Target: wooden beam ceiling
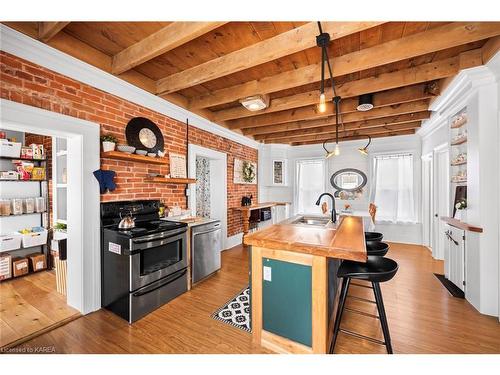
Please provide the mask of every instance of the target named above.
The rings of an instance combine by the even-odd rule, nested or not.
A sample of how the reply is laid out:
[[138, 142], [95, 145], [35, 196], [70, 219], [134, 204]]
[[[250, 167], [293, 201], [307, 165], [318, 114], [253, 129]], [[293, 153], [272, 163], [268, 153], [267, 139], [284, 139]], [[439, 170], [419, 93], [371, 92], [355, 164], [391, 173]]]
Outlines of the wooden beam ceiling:
[[[415, 129], [411, 129], [409, 130], [391, 132], [393, 131], [386, 132], [382, 132], [378, 134], [371, 134], [372, 139], [375, 138], [390, 137], [394, 136], [411, 135], [415, 134]], [[327, 141], [331, 140], [331, 136], [330, 138], [322, 139], [318, 138], [318, 139], [311, 141], [305, 141], [291, 142], [290, 145], [295, 146], [310, 145], [315, 144], [322, 143], [326, 140]], [[359, 135], [351, 136], [349, 135], [344, 137], [339, 138], [339, 141], [359, 140], [366, 139], [368, 137], [363, 135]]]
[[[335, 77], [344, 75], [441, 50], [499, 35], [500, 31], [500, 22], [457, 22], [434, 28], [430, 30], [394, 40], [331, 59], [332, 68]], [[301, 68], [264, 78], [243, 83], [215, 91], [207, 95], [194, 98], [190, 101], [190, 108], [205, 108], [221, 104], [233, 102], [245, 97], [253, 95], [270, 93], [319, 81], [321, 68], [321, 64], [313, 64]]]
[[46, 43], [51, 39], [58, 33], [66, 26], [71, 22], [62, 22], [58, 21], [60, 22], [39, 22], [38, 25], [38, 39], [45, 43]]
[[[358, 111], [356, 112], [342, 113], [342, 120], [344, 123], [364, 120], [398, 114], [409, 113], [423, 111], [428, 109], [428, 99], [423, 100], [398, 104], [373, 109], [369, 111], [363, 112]], [[293, 122], [298, 120], [286, 121], [289, 117], [285, 117], [282, 121], [267, 122], [267, 121], [259, 122], [253, 121], [252, 123], [238, 124], [229, 124], [229, 129], [255, 129], [262, 128], [279, 123]], [[331, 116], [332, 112], [330, 112], [330, 115], [322, 113], [322, 117], [327, 118]]]
[[144, 39], [134, 44], [113, 56], [112, 67], [112, 73], [117, 75], [122, 73], [175, 48], [221, 26], [228, 22], [174, 22], [163, 28]]
[[[353, 122], [344, 124], [343, 131], [350, 131], [376, 128], [391, 125], [415, 122], [430, 118], [430, 111], [422, 111], [414, 113], [404, 114]], [[320, 134], [331, 133], [335, 131], [335, 120], [331, 119], [329, 123], [319, 126], [313, 126], [292, 130], [286, 130], [278, 132], [259, 134], [254, 136], [254, 140], [263, 141], [273, 139], [299, 137], [312, 134]]]
[[[319, 33], [317, 22], [311, 22], [304, 25], [228, 54], [161, 79], [157, 83], [157, 93], [170, 93], [199, 84], [243, 70], [316, 46], [316, 37]], [[332, 41], [379, 25], [383, 22], [322, 22], [323, 31], [329, 33]]]
[[[436, 81], [430, 83], [411, 85], [386, 91], [378, 92], [373, 96], [373, 103], [374, 107], [379, 107], [394, 104], [412, 101], [429, 98], [439, 95], [439, 86]], [[265, 110], [258, 112], [258, 116], [279, 111], [312, 105], [317, 105], [320, 92], [316, 90], [286, 97], [278, 98], [273, 100], [270, 107]], [[249, 111], [241, 105], [240, 106], [215, 112], [213, 116], [214, 121], [226, 121], [226, 120], [256, 116], [256, 113]], [[358, 98], [350, 98], [342, 97], [342, 102], [341, 106], [342, 112], [349, 112], [356, 111], [358, 103]], [[343, 91], [342, 87], [339, 87], [339, 93]], [[331, 99], [329, 94], [329, 101]], [[343, 84], [348, 85], [349, 83]]]
[[[348, 131], [339, 131], [339, 138], [342, 138], [350, 136], [361, 136], [367, 138], [368, 135], [375, 135], [418, 129], [421, 125], [421, 121], [405, 123], [402, 124], [388, 125], [381, 127], [368, 129]], [[271, 138], [264, 141], [264, 143], [283, 143], [288, 144], [294, 142], [322, 141], [336, 138], [335, 137], [335, 132], [329, 132], [331, 133], [316, 134], [304, 135], [304, 136], [286, 139], [282, 138]]]

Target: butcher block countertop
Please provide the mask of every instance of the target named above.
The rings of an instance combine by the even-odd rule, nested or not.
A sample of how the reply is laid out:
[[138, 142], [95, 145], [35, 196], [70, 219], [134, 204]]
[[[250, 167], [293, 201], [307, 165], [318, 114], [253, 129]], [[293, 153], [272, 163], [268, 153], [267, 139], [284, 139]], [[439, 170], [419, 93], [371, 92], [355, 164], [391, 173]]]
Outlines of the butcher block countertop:
[[367, 258], [364, 233], [363, 220], [361, 217], [349, 216], [340, 216], [338, 227], [325, 227], [312, 225], [294, 224], [292, 223], [301, 217], [299, 216], [247, 235], [244, 238], [245, 245], [250, 245], [269, 249], [282, 250], [315, 255], [327, 257], [365, 262]]

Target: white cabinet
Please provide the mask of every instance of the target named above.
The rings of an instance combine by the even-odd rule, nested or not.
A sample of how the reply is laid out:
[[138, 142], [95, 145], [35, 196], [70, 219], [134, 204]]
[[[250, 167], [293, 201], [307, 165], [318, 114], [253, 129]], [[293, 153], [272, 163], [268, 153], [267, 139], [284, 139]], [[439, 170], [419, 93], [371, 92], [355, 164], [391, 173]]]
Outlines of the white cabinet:
[[465, 231], [446, 224], [446, 229], [444, 233], [445, 239], [445, 277], [456, 285], [460, 289], [465, 292], [465, 284], [466, 277], [465, 273], [466, 265], [466, 260], [465, 256], [466, 252]]

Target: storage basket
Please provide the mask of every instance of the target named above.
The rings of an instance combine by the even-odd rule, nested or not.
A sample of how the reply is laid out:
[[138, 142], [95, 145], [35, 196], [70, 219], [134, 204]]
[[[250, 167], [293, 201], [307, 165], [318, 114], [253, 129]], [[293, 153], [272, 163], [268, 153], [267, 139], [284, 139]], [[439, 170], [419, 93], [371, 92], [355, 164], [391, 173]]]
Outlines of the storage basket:
[[25, 234], [22, 234], [22, 244], [24, 248], [28, 248], [29, 247], [45, 245], [47, 242], [47, 238], [48, 232], [45, 228], [43, 231], [37, 232], [33, 232]]
[[16, 142], [0, 141], [0, 156], [5, 157], [9, 157], [18, 158], [20, 157], [21, 143]]
[[17, 233], [12, 233], [14, 234], [6, 235], [0, 235], [0, 252], [8, 251], [11, 250], [15, 250], [21, 248], [21, 241], [22, 237], [21, 235]]
[[11, 262], [12, 258], [10, 254], [4, 253], [5, 254], [0, 254], [0, 280], [4, 280], [9, 279], [12, 277], [12, 271]]

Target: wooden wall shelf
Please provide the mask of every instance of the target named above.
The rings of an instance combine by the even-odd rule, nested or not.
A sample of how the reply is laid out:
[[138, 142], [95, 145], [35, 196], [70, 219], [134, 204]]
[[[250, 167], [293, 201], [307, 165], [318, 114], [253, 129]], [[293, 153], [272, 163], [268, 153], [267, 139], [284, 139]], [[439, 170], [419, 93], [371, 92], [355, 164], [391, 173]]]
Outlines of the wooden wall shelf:
[[460, 145], [466, 142], [467, 142], [467, 138], [465, 138], [467, 137], [463, 138], [453, 142], [452, 140], [451, 145], [451, 146], [455, 146]]
[[134, 154], [128, 154], [123, 152], [117, 151], [111, 151], [107, 152], [101, 152], [101, 158], [113, 159], [117, 160], [133, 162], [137, 162], [150, 164], [163, 165], [167, 165], [168, 161], [164, 158], [160, 158], [156, 157], [156, 158], [140, 155]]
[[474, 232], [481, 233], [483, 232], [483, 228], [471, 225], [451, 217], [446, 217], [442, 216], [441, 219], [442, 220], [448, 224], [454, 227], [464, 230]]
[[450, 164], [451, 166], [455, 166], [466, 165], [467, 163], [467, 161], [461, 161], [463, 162], [451, 163]]
[[196, 183], [196, 179], [188, 178], [171, 178], [155, 177], [153, 178], [147, 178], [145, 181], [152, 183], [156, 183], [175, 184], [189, 184]]

